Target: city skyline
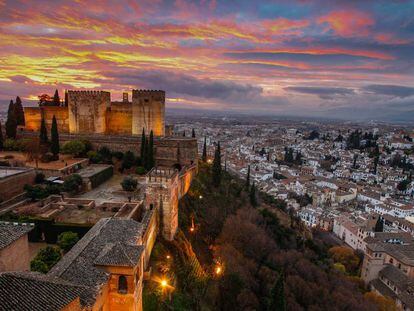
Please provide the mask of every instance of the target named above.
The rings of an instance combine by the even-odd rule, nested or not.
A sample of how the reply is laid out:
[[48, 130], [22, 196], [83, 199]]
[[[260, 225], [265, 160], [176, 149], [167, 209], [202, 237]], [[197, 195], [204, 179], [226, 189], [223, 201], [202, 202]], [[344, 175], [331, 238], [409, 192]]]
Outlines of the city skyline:
[[167, 93], [166, 103], [168, 108], [188, 108], [263, 114], [333, 117], [352, 119], [413, 120], [414, 113], [414, 60], [411, 54], [414, 46], [414, 1], [332, 1], [328, 4], [321, 1], [260, 2], [242, 1], [123, 1], [115, 3], [108, 1], [96, 1], [85, 6], [78, 1], [38, 1], [34, 3], [0, 0], [0, 106], [4, 107], [19, 94], [25, 103], [43, 93], [53, 93], [55, 89], [102, 89], [111, 91], [115, 99], [120, 98], [122, 91], [134, 88], [164, 89]]

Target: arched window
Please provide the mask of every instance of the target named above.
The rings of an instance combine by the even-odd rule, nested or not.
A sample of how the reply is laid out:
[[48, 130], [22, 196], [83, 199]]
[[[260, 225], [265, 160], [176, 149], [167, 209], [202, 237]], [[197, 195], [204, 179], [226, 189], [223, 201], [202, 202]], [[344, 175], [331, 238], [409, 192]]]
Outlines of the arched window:
[[127, 280], [125, 276], [121, 275], [118, 280], [118, 293], [122, 294], [126, 294], [128, 290]]

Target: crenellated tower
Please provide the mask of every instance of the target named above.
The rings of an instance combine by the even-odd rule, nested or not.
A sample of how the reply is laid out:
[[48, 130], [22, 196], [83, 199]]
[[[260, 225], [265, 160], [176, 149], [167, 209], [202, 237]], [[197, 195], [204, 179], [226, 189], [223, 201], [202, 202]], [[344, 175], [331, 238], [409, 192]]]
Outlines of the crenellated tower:
[[132, 135], [141, 135], [143, 127], [148, 135], [152, 129], [154, 136], [165, 136], [165, 91], [159, 90], [132, 90]]
[[110, 92], [102, 91], [70, 91], [68, 93], [69, 133], [76, 134], [80, 133], [97, 134], [105, 134], [106, 130], [106, 112], [110, 105], [111, 101], [110, 96]]

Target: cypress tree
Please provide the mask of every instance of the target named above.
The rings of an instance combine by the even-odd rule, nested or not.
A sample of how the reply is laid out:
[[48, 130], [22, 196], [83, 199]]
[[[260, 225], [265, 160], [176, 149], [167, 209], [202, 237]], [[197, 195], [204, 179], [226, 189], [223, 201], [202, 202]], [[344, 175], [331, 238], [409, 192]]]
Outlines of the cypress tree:
[[254, 181], [250, 189], [250, 191], [249, 198], [250, 196], [250, 202], [253, 207], [257, 207], [258, 203], [257, 200], [256, 191], [256, 187]]
[[24, 126], [25, 124], [25, 119], [24, 112], [22, 104], [22, 102], [19, 96], [17, 96], [16, 99], [14, 106], [15, 115], [17, 124], [18, 125]]
[[222, 168], [221, 167], [221, 159], [220, 142], [218, 142], [215, 152], [215, 154], [212, 169], [212, 181], [214, 186], [217, 187], [220, 185], [221, 181]]
[[250, 185], [250, 165], [248, 165], [248, 168], [246, 180], [246, 184], [245, 186], [247, 191], [249, 189]]
[[6, 125], [6, 136], [9, 138], [14, 139], [16, 138], [17, 130], [17, 123], [13, 101], [11, 100], [9, 105], [7, 118]]
[[272, 290], [271, 295], [272, 295], [270, 303], [268, 309], [269, 310], [285, 311], [286, 309], [286, 302], [284, 288], [284, 274], [283, 269], [280, 273], [278, 278]]
[[64, 104], [66, 108], [68, 105], [68, 93], [69, 92], [65, 91], [65, 95]]
[[207, 148], [206, 141], [206, 137], [204, 137], [204, 143], [203, 147], [202, 160], [203, 162], [207, 162]]
[[4, 150], [3, 149], [4, 142], [3, 139], [2, 126], [0, 121], [0, 151]]
[[41, 121], [40, 134], [39, 132], [40, 143], [42, 144], [46, 144], [48, 143], [48, 139], [47, 130], [44, 117], [42, 117]]
[[54, 115], [52, 120], [51, 135], [51, 152], [56, 156], [58, 155], [60, 151], [59, 138], [57, 123], [56, 118]]
[[196, 136], [194, 128], [192, 130], [192, 137], [195, 138]]
[[186, 134], [184, 130], [183, 133], [183, 137], [186, 137]]
[[148, 168], [149, 170], [155, 166], [154, 151], [153, 135], [153, 131], [151, 130], [149, 139], [148, 150]]
[[141, 160], [144, 165], [145, 162], [145, 147], [146, 141], [145, 130], [143, 127], [142, 131], [141, 144], [140, 154]]
[[60, 99], [59, 94], [57, 89], [56, 89], [54, 94], [53, 101], [54, 106], [60, 106]]

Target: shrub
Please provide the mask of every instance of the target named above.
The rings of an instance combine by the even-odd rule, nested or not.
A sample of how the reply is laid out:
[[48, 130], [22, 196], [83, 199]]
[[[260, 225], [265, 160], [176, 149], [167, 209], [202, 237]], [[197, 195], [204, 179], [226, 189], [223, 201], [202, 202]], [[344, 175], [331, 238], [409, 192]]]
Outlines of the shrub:
[[114, 152], [112, 154], [113, 158], [114, 157], [118, 160], [122, 160], [124, 155], [122, 152], [118, 151]]
[[38, 184], [43, 183], [45, 180], [45, 175], [42, 173], [37, 173], [35, 177], [35, 183]]
[[42, 261], [37, 259], [33, 259], [30, 263], [30, 270], [42, 273], [47, 273], [49, 270], [47, 265]]
[[137, 180], [136, 180], [131, 177], [125, 177], [121, 183], [121, 185], [124, 191], [128, 191], [131, 192], [135, 190], [136, 190], [138, 184]]
[[61, 186], [56, 184], [51, 184], [47, 185], [45, 189], [49, 196], [50, 195], [55, 195], [60, 194], [61, 190]]
[[102, 158], [105, 162], [112, 162], [112, 154], [108, 147], [102, 146], [98, 151], [98, 152]]
[[77, 233], [69, 231], [61, 233], [58, 237], [57, 245], [66, 253], [67, 252], [78, 242], [79, 238]]
[[[38, 271], [43, 273], [47, 273], [61, 258], [61, 256], [60, 249], [56, 247], [48, 246], [39, 251], [38, 253], [35, 257], [31, 262], [30, 266], [32, 271]], [[34, 269], [38, 269], [39, 270], [34, 270]]]
[[72, 193], [76, 193], [79, 191], [82, 184], [82, 178], [81, 176], [77, 174], [72, 174], [74, 175], [71, 175], [64, 181], [63, 186], [64, 191]]
[[98, 152], [94, 151], [88, 151], [87, 153], [87, 157], [88, 157], [91, 163], [96, 163], [94, 164], [101, 163], [103, 159], [102, 157]]
[[49, 153], [42, 154], [40, 160], [40, 161], [44, 163], [48, 163], [52, 161], [55, 161], [58, 157], [57, 155], [57, 157], [51, 153], [47, 152]]
[[141, 175], [147, 174], [145, 173], [147, 172], [144, 167], [140, 166], [136, 168], [136, 174]]
[[26, 191], [27, 198], [28, 197], [33, 201], [43, 199], [49, 196], [49, 194], [46, 189], [39, 185], [33, 186], [27, 184], [24, 186], [24, 190]]
[[3, 149], [6, 151], [19, 151], [20, 147], [20, 145], [16, 140], [12, 139], [6, 139], [4, 142]]
[[85, 148], [85, 149], [84, 153], [86, 154], [88, 152], [92, 150], [92, 143], [88, 140], [85, 139], [80, 141], [84, 144]]
[[82, 141], [74, 140], [72, 141], [70, 141], [64, 144], [62, 148], [62, 153], [66, 154], [70, 154], [76, 157], [77, 157], [85, 153], [86, 148], [84, 143]]
[[134, 153], [130, 151], [128, 151], [124, 154], [123, 159], [122, 166], [122, 170], [126, 169], [130, 169], [134, 164], [136, 159]]

